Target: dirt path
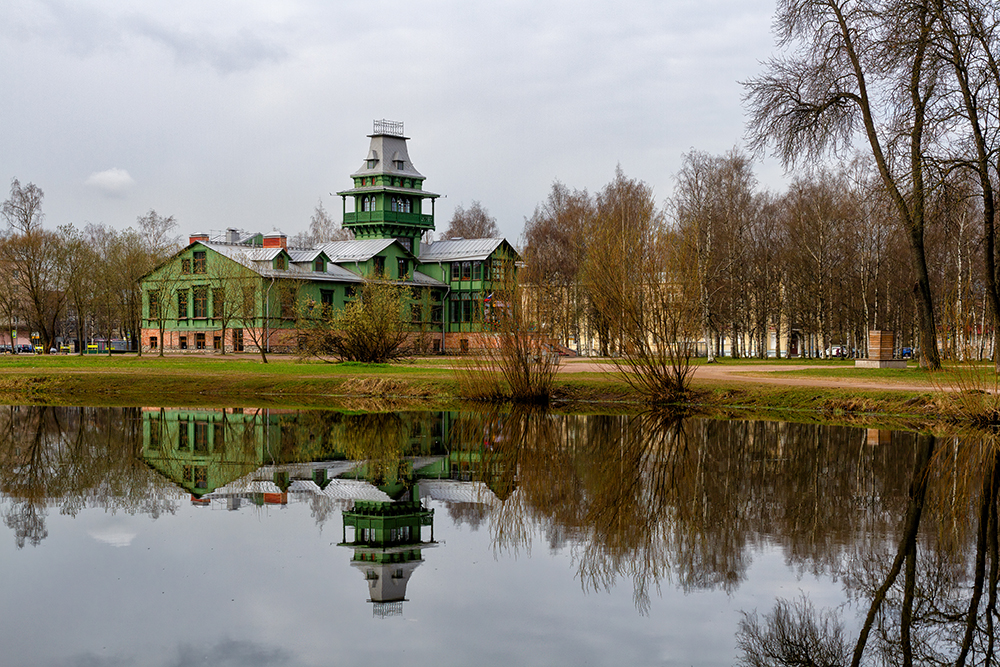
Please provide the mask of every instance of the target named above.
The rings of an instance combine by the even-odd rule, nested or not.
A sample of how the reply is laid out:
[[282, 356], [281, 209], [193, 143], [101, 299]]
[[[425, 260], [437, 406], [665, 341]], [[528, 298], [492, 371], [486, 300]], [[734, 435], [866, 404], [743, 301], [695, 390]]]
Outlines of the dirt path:
[[[789, 363], [785, 364], [768, 363], [735, 365], [715, 364], [698, 366], [694, 374], [694, 381], [699, 382], [739, 382], [785, 386], [834, 388], [853, 388], [869, 390], [930, 391], [937, 389], [933, 385], [921, 383], [903, 382], [896, 382], [882, 378], [875, 378], [868, 380], [857, 378], [827, 378], [800, 376], [775, 376], [775, 372], [817, 369], [825, 368], [821, 366]], [[562, 360], [559, 367], [559, 373], [600, 372], [615, 372], [614, 364], [597, 362], [584, 358], [570, 358]]]

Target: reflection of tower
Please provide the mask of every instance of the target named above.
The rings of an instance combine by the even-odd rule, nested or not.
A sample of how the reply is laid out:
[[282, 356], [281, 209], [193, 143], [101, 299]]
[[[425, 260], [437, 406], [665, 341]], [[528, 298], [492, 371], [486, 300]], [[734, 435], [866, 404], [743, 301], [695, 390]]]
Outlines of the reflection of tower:
[[[433, 510], [424, 508], [420, 503], [418, 486], [414, 486], [406, 499], [393, 502], [356, 500], [353, 509], [343, 512], [343, 542], [338, 546], [348, 546], [355, 549], [351, 565], [363, 572], [369, 588], [369, 601], [374, 603], [374, 615], [382, 617], [401, 614], [408, 582], [414, 570], [423, 562], [421, 550], [435, 545], [433, 531]], [[422, 526], [430, 526], [430, 541], [422, 541]], [[353, 541], [347, 539], [347, 526], [353, 527]]]

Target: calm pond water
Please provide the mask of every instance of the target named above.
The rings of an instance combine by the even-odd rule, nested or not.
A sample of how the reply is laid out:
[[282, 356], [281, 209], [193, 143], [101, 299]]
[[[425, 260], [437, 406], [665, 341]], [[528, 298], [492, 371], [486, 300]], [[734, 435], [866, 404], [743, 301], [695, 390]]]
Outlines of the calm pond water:
[[860, 664], [991, 663], [998, 582], [997, 449], [993, 440], [770, 422], [715, 421], [657, 416], [573, 416], [528, 412], [447, 413], [0, 407], [0, 515], [2, 664], [29, 666], [353, 665], [678, 665], [785, 664], [777, 660], [807, 656], [817, 664], [849, 664], [861, 637]]

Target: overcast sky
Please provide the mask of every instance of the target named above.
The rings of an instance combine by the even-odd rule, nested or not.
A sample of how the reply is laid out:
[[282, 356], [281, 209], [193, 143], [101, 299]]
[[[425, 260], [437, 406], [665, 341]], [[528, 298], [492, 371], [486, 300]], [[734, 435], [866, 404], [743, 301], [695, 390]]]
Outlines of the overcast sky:
[[[620, 0], [616, 2], [512, 0], [482, 3], [456, 0], [333, 2], [326, 0], [172, 0], [168, 3], [100, 0], [3, 0], [0, 7], [0, 198], [6, 198], [11, 177], [45, 190], [45, 225], [101, 223], [124, 228], [149, 209], [178, 218], [180, 234], [227, 229], [303, 231], [318, 200], [340, 221], [341, 199], [328, 193], [346, 188], [365, 157], [374, 118], [404, 121], [412, 163], [426, 177], [425, 188], [445, 196], [437, 205], [437, 230], [443, 232], [455, 206], [478, 200], [497, 218], [505, 236], [517, 243], [525, 221], [557, 178], [570, 187], [597, 191], [612, 178], [618, 163], [627, 175], [649, 182], [661, 204], [670, 194], [683, 152], [695, 149], [720, 154], [743, 140], [744, 120], [739, 81], [754, 76], [774, 49], [770, 25], [775, 0]], [[763, 185], [781, 188], [781, 169], [770, 162], [757, 170]]]

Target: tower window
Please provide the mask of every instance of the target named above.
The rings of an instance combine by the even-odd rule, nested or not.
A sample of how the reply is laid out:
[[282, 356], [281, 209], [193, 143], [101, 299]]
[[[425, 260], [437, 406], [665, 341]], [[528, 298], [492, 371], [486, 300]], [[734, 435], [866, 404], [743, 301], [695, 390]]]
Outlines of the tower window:
[[404, 168], [404, 161], [400, 160], [395, 160], [394, 163], [394, 167], [398, 170], [403, 170]]
[[377, 164], [378, 160], [376, 159], [370, 159], [366, 160], [366, 167], [369, 169], [374, 169]]

